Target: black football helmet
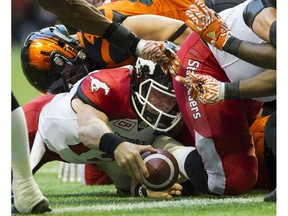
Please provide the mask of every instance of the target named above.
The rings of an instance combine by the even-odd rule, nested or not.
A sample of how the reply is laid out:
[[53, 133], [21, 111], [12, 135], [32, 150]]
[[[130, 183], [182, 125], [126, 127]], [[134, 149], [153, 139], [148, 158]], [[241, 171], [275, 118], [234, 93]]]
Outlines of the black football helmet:
[[139, 57], [136, 62], [135, 68], [136, 68], [134, 76], [132, 79], [132, 103], [135, 110], [138, 115], [143, 121], [154, 129], [158, 131], [166, 132], [172, 129], [181, 119], [181, 115], [177, 104], [176, 99], [173, 88], [172, 78], [170, 74], [169, 75], [165, 75], [160, 66], [161, 65], [156, 64], [151, 61], [145, 60]]
[[64, 25], [56, 25], [52, 27], [48, 27], [32, 33], [27, 37], [22, 47], [21, 54], [21, 61], [23, 72], [30, 84], [42, 93], [55, 94], [69, 91], [75, 83], [89, 73], [89, 71], [93, 70], [95, 66], [92, 60], [88, 57], [83, 49], [80, 45], [79, 41], [69, 36], [67, 29]]

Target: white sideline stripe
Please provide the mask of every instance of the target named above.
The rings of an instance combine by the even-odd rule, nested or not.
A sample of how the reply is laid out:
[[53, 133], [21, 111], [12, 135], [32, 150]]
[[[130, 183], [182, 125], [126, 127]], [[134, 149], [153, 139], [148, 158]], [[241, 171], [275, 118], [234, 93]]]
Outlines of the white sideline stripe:
[[57, 208], [53, 208], [52, 213], [75, 212], [83, 212], [106, 211], [129, 210], [147, 208], [156, 208], [176, 207], [178, 208], [188, 206], [196, 206], [211, 205], [235, 203], [250, 203], [263, 202], [263, 198], [259, 197], [255, 197], [257, 198], [235, 198], [205, 199], [191, 199], [173, 200], [175, 201], [169, 200], [165, 201], [145, 202], [141, 202], [133, 204], [115, 204], [105, 205], [83, 206], [75, 207]]

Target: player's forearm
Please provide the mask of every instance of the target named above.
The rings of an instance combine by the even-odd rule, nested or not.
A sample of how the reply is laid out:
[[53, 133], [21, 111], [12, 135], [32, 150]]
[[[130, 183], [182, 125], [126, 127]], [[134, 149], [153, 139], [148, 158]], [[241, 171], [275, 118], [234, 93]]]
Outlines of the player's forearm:
[[223, 50], [231, 54], [236, 56], [241, 59], [259, 67], [270, 69], [276, 69], [276, 49], [270, 44], [257, 44], [240, 40], [240, 39], [231, 36], [223, 48]]
[[107, 133], [112, 133], [112, 131], [108, 125], [108, 118], [104, 113], [97, 110], [93, 107], [89, 105], [83, 103], [80, 99], [76, 98], [72, 100], [72, 107], [73, 109], [77, 114], [78, 134], [80, 139], [85, 146], [91, 149], [98, 150], [100, 149], [99, 146], [102, 136]]
[[[170, 18], [157, 15], [153, 15], [149, 14], [150, 15], [145, 15], [131, 16], [127, 17], [122, 23], [122, 25], [129, 29], [142, 39], [160, 41], [169, 40], [170, 36], [174, 36], [172, 41], [180, 45], [192, 31], [191, 29], [187, 27], [183, 21]], [[186, 28], [181, 26], [185, 25]], [[176, 31], [178, 33], [175, 35]], [[138, 24], [141, 23], [141, 25]], [[153, 23], [153, 25], [150, 24]], [[166, 27], [169, 26], [169, 28]]]
[[112, 22], [102, 15], [95, 7], [88, 3], [84, 0], [72, 0], [68, 1], [62, 0], [37, 0], [40, 6], [44, 8], [44, 9], [53, 13], [61, 20], [71, 26], [75, 28], [91, 34], [102, 36], [106, 30]]
[[276, 71], [274, 70], [267, 70], [255, 76], [245, 80], [241, 80], [240, 82], [236, 83], [225, 83], [225, 87], [224, 100], [233, 100], [254, 98], [261, 97], [274, 96], [276, 93]]
[[114, 46], [126, 53], [131, 55], [136, 52], [136, 48], [141, 38], [136, 37], [132, 32], [120, 24], [114, 23], [109, 20], [104, 16], [100, 12], [97, 8], [88, 3], [84, 0], [73, 0], [67, 1], [61, 0], [37, 0], [40, 5], [45, 9], [53, 13], [61, 20], [74, 28], [90, 34], [97, 35], [106, 39]]
[[240, 81], [239, 89], [241, 98], [250, 98], [263, 97], [276, 95], [276, 70], [267, 70], [249, 79], [244, 80]]

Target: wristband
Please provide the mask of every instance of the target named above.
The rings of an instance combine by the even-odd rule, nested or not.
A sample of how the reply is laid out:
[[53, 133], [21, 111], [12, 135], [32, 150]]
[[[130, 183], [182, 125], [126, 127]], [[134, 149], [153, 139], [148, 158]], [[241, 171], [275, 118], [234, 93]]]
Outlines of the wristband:
[[225, 83], [225, 89], [224, 100], [239, 100], [240, 98], [240, 93], [239, 88], [240, 82], [235, 82], [237, 83]]
[[135, 188], [134, 193], [136, 197], [148, 197], [147, 192], [147, 190], [140, 184], [138, 184]]
[[125, 140], [119, 136], [116, 135], [112, 133], [106, 133], [101, 137], [99, 145], [99, 150], [100, 150], [106, 153], [110, 154], [114, 154], [114, 152], [117, 147], [120, 143], [125, 142]]
[[226, 42], [222, 49], [227, 52], [237, 57], [238, 57], [238, 53], [240, 45], [243, 41], [233, 36], [230, 36]]

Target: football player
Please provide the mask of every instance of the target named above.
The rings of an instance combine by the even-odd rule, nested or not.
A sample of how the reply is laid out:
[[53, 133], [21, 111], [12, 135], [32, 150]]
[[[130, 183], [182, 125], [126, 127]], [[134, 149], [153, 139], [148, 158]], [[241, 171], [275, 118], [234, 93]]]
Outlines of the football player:
[[171, 70], [171, 72], [178, 69], [180, 63], [178, 58], [172, 50], [165, 46], [162, 42], [149, 40], [144, 40], [139, 38], [129, 30], [118, 23], [112, 22], [104, 16], [92, 5], [84, 0], [61, 1], [55, 0], [37, 0], [41, 7], [53, 13], [61, 20], [70, 26], [88, 33], [100, 36], [108, 41], [123, 52], [131, 55], [133, 54], [137, 56], [157, 62], [162, 65], [164, 71]]
[[[272, 53], [276, 53], [276, 48], [266, 43], [264, 46], [271, 46], [264, 51], [273, 55], [269, 59], [263, 58], [253, 51], [250, 52], [249, 49], [253, 49], [257, 50], [256, 48], [259, 44], [256, 45], [246, 41], [243, 41], [233, 35], [236, 33], [241, 38], [246, 38], [235, 28], [239, 26], [233, 26], [229, 20], [232, 29], [231, 33], [229, 28], [223, 28], [220, 26], [226, 26], [226, 23], [220, 20], [220, 17], [219, 17], [209, 23], [207, 22], [205, 27], [205, 31], [196, 30], [203, 39], [212, 44], [213, 42], [215, 47], [210, 46], [211, 50], [217, 54], [215, 58], [219, 59], [220, 55], [216, 49], [221, 49], [234, 55], [234, 57], [227, 53], [227, 60], [221, 58], [222, 66], [230, 79], [231, 82], [219, 82], [215, 77], [207, 76], [203, 76], [199, 74], [190, 73], [186, 80], [182, 79], [181, 77], [177, 77], [177, 80], [186, 85], [194, 94], [194, 98], [199, 102], [212, 104], [217, 103], [222, 100], [233, 100], [249, 98], [254, 98], [264, 100], [271, 100], [275, 99], [276, 91], [276, 70], [275, 66], [269, 67], [270, 63], [266, 66], [266, 62], [276, 62], [276, 56]], [[252, 24], [245, 26], [244, 21], [247, 23], [247, 19], [252, 19], [248, 17], [253, 15], [253, 20], [255, 16], [259, 17], [258, 11], [261, 15], [260, 11], [275, 10], [275, 8], [268, 5], [267, 10], [260, 1], [248, 1], [232, 9], [229, 9], [222, 14], [225, 18], [225, 12], [232, 11], [238, 12], [239, 16], [243, 13], [244, 19], [238, 19], [245, 28], [247, 32], [251, 32], [250, 28]], [[244, 56], [243, 50], [249, 56], [253, 55], [260, 60], [260, 64], [262, 68], [258, 68], [251, 65], [243, 69], [248, 72], [246, 76], [244, 75], [237, 74], [237, 70], [230, 70], [229, 68], [234, 69], [233, 62], [237, 62], [242, 63], [235, 56]], [[192, 29], [198, 28], [195, 20], [197, 20], [196, 11], [202, 11], [201, 16], [205, 14], [212, 19], [214, 11], [209, 12], [207, 7], [197, 0], [189, 12], [191, 20], [188, 22]], [[210, 27], [215, 29], [213, 31], [219, 32], [222, 31], [222, 34], [214, 41], [204, 36], [204, 32], [208, 32]], [[271, 39], [275, 33], [272, 33], [277, 29], [272, 27], [265, 32], [272, 34]], [[201, 92], [198, 92], [196, 87], [197, 82], [201, 82]], [[274, 13], [271, 13], [272, 18], [274, 16], [273, 23], [276, 23], [276, 18]], [[251, 15], [252, 5], [257, 10]], [[264, 71], [263, 68], [273, 68]], [[263, 23], [268, 20], [263, 19]], [[271, 42], [268, 38], [266, 42]], [[276, 44], [276, 39], [272, 39]], [[254, 72], [250, 66], [254, 67]], [[214, 28], [217, 24], [218, 22], [218, 27]], [[245, 48], [251, 46], [248, 50]], [[254, 76], [250, 74], [251, 70]], [[255, 63], [253, 60], [251, 63]]]
[[[229, 82], [229, 78], [225, 81], [220, 82], [214, 74], [204, 73], [193, 73], [188, 72], [185, 80], [180, 77], [175, 78], [188, 87], [188, 92], [194, 100], [203, 104], [214, 104], [225, 101], [251, 98], [255, 98], [267, 96], [276, 96], [276, 70], [266, 70], [257, 74], [253, 77], [246, 79], [235, 80], [234, 84]], [[237, 14], [237, 7], [239, 16], [243, 17], [243, 22], [262, 38], [276, 47], [276, 18], [275, 14], [276, 8], [276, 1], [257, 1], [248, 1], [245, 3], [230, 10], [236, 10], [233, 14]], [[237, 56], [241, 51], [246, 42], [240, 40], [231, 34], [229, 28], [223, 28], [227, 24], [222, 21], [215, 19], [211, 19], [203, 29], [197, 31], [207, 42], [218, 49], [223, 50]], [[269, 144], [264, 143], [264, 126], [268, 117], [258, 117], [250, 129], [254, 139], [255, 147], [259, 164], [259, 180], [263, 182], [263, 164], [265, 164], [267, 153], [270, 154], [269, 158], [272, 158], [266, 165], [271, 168], [268, 169], [274, 178], [272, 184], [275, 188], [275, 163], [276, 151], [275, 136]], [[201, 11], [202, 15], [205, 14], [212, 18], [213, 11], [209, 11], [202, 3], [196, 0], [196, 6], [191, 7], [189, 12], [191, 20], [189, 22], [192, 29], [197, 29], [197, 23], [194, 21], [201, 17], [196, 15], [196, 11]], [[208, 35], [209, 27], [216, 26], [218, 21], [218, 26], [212, 30], [218, 33], [217, 28], [222, 29], [221, 34], [217, 35], [216, 39], [207, 38], [204, 34]], [[266, 131], [265, 137], [271, 134], [275, 134], [275, 115], [272, 114], [270, 122], [274, 121]], [[265, 201], [276, 201], [276, 189], [263, 200]], [[265, 23], [261, 31], [257, 31], [257, 25]], [[269, 16], [262, 17], [267, 11], [270, 11]], [[239, 26], [234, 26], [230, 24], [230, 28], [235, 29]], [[261, 140], [259, 137], [259, 132], [261, 135]], [[262, 184], [257, 181], [257, 185]], [[260, 58], [263, 62], [266, 60]], [[265, 158], [265, 161], [260, 159]], [[235, 30], [231, 32], [236, 33]], [[228, 44], [230, 48], [226, 46]], [[276, 55], [273, 59], [276, 59]]]
[[[257, 164], [255, 154], [251, 140], [251, 136], [249, 133], [249, 126], [246, 118], [253, 121], [256, 113], [258, 113], [262, 103], [258, 104], [253, 102], [240, 103], [223, 106], [223, 115], [221, 107], [212, 107], [202, 108], [187, 95], [188, 103], [183, 106], [181, 102], [181, 98], [186, 98], [187, 91], [183, 89], [183, 95], [178, 95], [177, 101], [184, 107], [180, 107], [184, 114], [184, 120], [187, 120], [187, 115], [195, 119], [196, 126], [188, 124], [191, 131], [186, 131], [182, 128], [178, 130], [183, 134], [178, 136], [180, 142], [191, 147], [183, 147], [178, 143], [174, 148], [175, 141], [169, 142], [170, 138], [162, 137], [162, 143], [170, 144], [168, 147], [177, 159], [182, 174], [191, 181], [194, 186], [201, 191], [206, 193], [235, 195], [248, 192], [254, 187], [257, 177]], [[86, 104], [90, 104], [101, 110], [113, 110], [119, 115], [113, 118], [121, 119], [130, 109], [124, 107], [124, 102], [128, 100], [122, 100], [118, 97], [123, 97], [129, 95], [129, 80], [128, 71], [129, 67], [124, 67], [120, 69], [107, 69], [101, 70], [90, 77], [88, 74], [84, 79], [73, 86], [72, 91], [66, 95], [70, 95], [76, 96], [72, 101], [73, 104], [85, 107], [91, 111], [91, 107]], [[62, 89], [69, 88], [70, 82], [81, 71], [85, 68], [83, 62], [80, 57], [82, 53], [72, 55], [71, 59], [67, 59], [62, 56], [64, 52], [60, 46], [58, 51], [51, 52], [46, 58], [47, 70], [43, 71], [36, 70], [34, 66], [30, 71], [36, 81], [30, 83], [38, 89], [42, 89], [51, 92], [55, 92]], [[221, 77], [224, 73], [219, 67], [215, 68], [217, 62], [206, 45], [200, 39], [198, 35], [194, 32], [195, 41], [197, 44], [194, 43], [196, 51], [190, 52], [197, 57], [199, 62], [201, 58], [197, 54], [202, 56], [205, 60], [205, 67], [199, 68], [204, 71], [211, 71]], [[144, 113], [149, 120], [146, 124], [152, 121], [156, 121], [159, 116], [160, 112], [153, 112], [154, 116], [149, 112], [139, 111], [138, 113], [134, 105], [149, 107], [145, 101], [141, 103], [143, 96], [137, 93], [135, 94], [141, 97], [133, 103], [135, 109], [138, 115]], [[51, 108], [51, 112], [60, 112], [61, 116], [65, 114], [75, 114], [70, 105], [71, 98], [67, 97], [68, 110], [54, 99], [55, 103]], [[52, 131], [48, 133], [43, 134], [48, 137], [43, 137], [45, 145], [41, 142], [42, 147], [46, 152], [50, 150], [59, 151], [59, 148], [54, 148], [48, 138], [53, 135]], [[119, 90], [113, 98], [108, 100], [108, 96], [111, 95], [109, 86], [110, 82], [120, 85], [124, 85], [120, 88], [128, 92], [126, 93]], [[134, 126], [133, 122], [124, 122], [119, 123], [115, 122], [114, 126]], [[149, 129], [144, 125], [138, 122], [133, 129], [143, 131], [142, 126], [145, 130]], [[87, 149], [79, 145], [79, 148], [73, 148], [78, 151], [84, 155]], [[43, 124], [40, 116], [40, 127], [44, 126], [52, 130], [56, 126], [50, 127], [48, 123]], [[96, 100], [92, 95], [102, 95], [101, 100]], [[63, 127], [61, 134], [69, 133], [69, 130]], [[58, 124], [60, 120], [55, 114], [55, 120], [53, 123]], [[103, 151], [113, 151], [114, 147], [103, 149]], [[238, 122], [235, 126], [229, 121], [230, 117], [234, 119], [233, 123]], [[42, 72], [51, 76], [43, 76], [43, 79], [40, 78]], [[194, 126], [199, 136], [195, 136], [193, 130]], [[69, 43], [65, 46], [67, 51], [70, 51]], [[128, 74], [122, 82], [121, 78], [124, 74]], [[160, 141], [156, 138], [159, 142], [152, 144], [159, 147]], [[35, 165], [42, 161], [40, 159], [34, 162]], [[46, 80], [51, 77], [55, 82]], [[30, 61], [34, 58], [26, 58], [26, 61]], [[33, 117], [35, 114], [33, 108], [31, 114]], [[210, 133], [209, 137], [200, 137], [208, 135], [204, 133]], [[192, 114], [185, 112], [185, 110], [190, 110]], [[73, 154], [73, 150], [65, 149]], [[105, 170], [105, 166], [101, 164], [101, 168]], [[22, 63], [28, 66], [30, 62]], [[42, 108], [37, 104], [37, 110]], [[88, 115], [88, 110], [82, 113]], [[47, 158], [44, 158], [42, 163], [47, 161]], [[172, 122], [169, 118], [164, 121]], [[61, 96], [54, 96], [60, 100]], [[206, 119], [209, 118], [213, 123], [209, 124], [210, 121]], [[34, 133], [38, 129], [34, 126]], [[86, 120], [84, 125], [91, 121]], [[26, 107], [25, 108], [26, 113], [29, 113]], [[133, 116], [125, 116], [130, 119]], [[222, 169], [222, 163], [226, 167]], [[61, 89], [59, 84], [64, 85]], [[31, 119], [31, 117], [26, 116], [27, 119]], [[242, 175], [238, 178], [236, 174]], [[122, 190], [129, 190], [127, 187]], [[97, 106], [93, 105], [97, 101]], [[98, 90], [102, 93], [97, 94]], [[54, 119], [47, 118], [49, 121]], [[80, 144], [79, 140], [75, 143]], [[119, 74], [119, 77], [113, 74]], [[110, 78], [106, 80], [105, 76]], [[49, 105], [44, 107], [48, 109]], [[64, 124], [67, 126], [73, 124]], [[165, 75], [162, 79], [167, 78]], [[47, 114], [48, 111], [42, 112]], [[249, 175], [243, 174], [248, 172]], [[141, 90], [147, 89], [143, 87]], [[60, 106], [57, 110], [56, 106]], [[228, 135], [225, 131], [229, 131]], [[53, 140], [61, 140], [50, 138]], [[57, 159], [61, 159], [58, 155]], [[76, 121], [75, 116], [73, 121]], [[151, 126], [152, 131], [154, 126]], [[43, 129], [38, 130], [43, 132]], [[194, 142], [197, 145], [194, 147]], [[214, 142], [217, 147], [214, 147]], [[143, 65], [143, 72], [145, 68]], [[174, 85], [178, 88], [180, 86]], [[93, 141], [98, 140], [94, 138]], [[210, 152], [208, 155], [206, 151]], [[213, 164], [220, 164], [220, 166]], [[90, 115], [87, 119], [91, 118]], [[112, 173], [112, 171], [111, 178], [113, 179]], [[79, 87], [77, 89], [75, 85]], [[234, 178], [235, 174], [237, 178]], [[32, 41], [30, 46], [32, 46]], [[206, 117], [201, 117], [206, 115]], [[217, 119], [221, 117], [222, 119]], [[173, 129], [178, 129], [174, 127]], [[148, 138], [148, 136], [143, 137]], [[34, 145], [38, 142], [36, 141]], [[116, 147], [115, 154], [117, 149]]]
[[[201, 156], [208, 174], [207, 178], [208, 182], [205, 189], [217, 194], [230, 194], [230, 195], [248, 192], [253, 188], [256, 182], [258, 173], [258, 165], [249, 128], [256, 118], [261, 108], [262, 103], [252, 100], [224, 100], [219, 103], [211, 105], [202, 104], [195, 101], [194, 93], [174, 80], [174, 89], [177, 100], [183, 119], [194, 138], [196, 148]], [[211, 52], [212, 49], [205, 44], [198, 35], [192, 32], [182, 45], [177, 53], [182, 62], [181, 68], [179, 72], [180, 77], [190, 74], [210, 76], [222, 82], [229, 82], [236, 79], [241, 80], [254, 75], [249, 72], [259, 73], [265, 69], [250, 70], [243, 65], [237, 70], [247, 71], [246, 75], [236, 70], [229, 73]], [[223, 14], [229, 12], [233, 16], [241, 16], [247, 2], [230, 9], [223, 11]], [[194, 87], [200, 92], [205, 93], [204, 82], [197, 82]], [[199, 11], [209, 11], [205, 6], [198, 1]], [[194, 164], [187, 158], [184, 162], [187, 166]], [[193, 177], [192, 172], [187, 174], [190, 179]], [[222, 61], [227, 61], [232, 60], [223, 58]], [[245, 24], [240, 26], [246, 27], [248, 32], [248, 27]], [[243, 32], [245, 28], [240, 28]], [[192, 7], [190, 12], [195, 9]], [[236, 11], [232, 14], [231, 11]], [[255, 35], [255, 40], [258, 40]], [[206, 93], [213, 93], [212, 91]]]
[[[192, 0], [173, 0], [175, 1], [167, 0], [149, 0], [143, 1], [123, 0], [119, 1], [117, 0], [97, 7], [97, 9], [105, 15], [105, 16], [115, 14], [129, 15], [150, 14], [155, 14], [172, 18], [177, 19], [184, 21], [187, 19], [185, 11], [189, 9], [189, 5], [193, 4], [195, 2]], [[230, 8], [244, 2], [246, 0], [215, 0], [217, 1], [209, 0], [204, 1], [209, 7], [213, 8], [219, 12], [228, 8]]]
[[[79, 71], [78, 77], [74, 76], [74, 82], [83, 77], [89, 71], [97, 69], [118, 67], [129, 64], [134, 65], [136, 61], [136, 56], [128, 55], [109, 45], [108, 41], [97, 36], [80, 32], [76, 35], [70, 36], [65, 26], [63, 25], [57, 25], [52, 27], [48, 27], [32, 33], [28, 36], [22, 47], [22, 65], [23, 71], [28, 81], [35, 85], [35, 82], [42, 82], [45, 80], [47, 86], [52, 85], [48, 78], [47, 79], [43, 77], [42, 81], [37, 81], [34, 74], [32, 79], [30, 74], [35, 70], [47, 71], [51, 68], [47, 67], [45, 61], [51, 61], [53, 55], [62, 55], [62, 59], [73, 59], [80, 64], [84, 62], [86, 65], [84, 69]], [[177, 43], [176, 45], [166, 42], [164, 43], [169, 49], [177, 51], [177, 44], [181, 44], [191, 31], [189, 28], [181, 28], [186, 26], [184, 22], [170, 18], [153, 15], [141, 15], [128, 17], [123, 21], [123, 25], [132, 29], [139, 35], [147, 39], [149, 38], [161, 41], [168, 40]], [[59, 76], [59, 71], [63, 70], [68, 64], [58, 65], [56, 60], [52, 64], [55, 70], [59, 70], [55, 74], [55, 76]], [[38, 73], [38, 76], [46, 76], [45, 73]], [[45, 86], [44, 92], [47, 89], [43, 82], [39, 86]], [[140, 29], [138, 25], [140, 21], [142, 24]], [[166, 28], [168, 24], [171, 28]], [[80, 75], [80, 71], [85, 74]], [[55, 77], [49, 77], [53, 80]], [[151, 26], [151, 22], [156, 24], [152, 25]], [[28, 61], [29, 58], [34, 60]], [[42, 89], [36, 88], [41, 91]], [[55, 86], [53, 89], [56, 90]]]
[[[112, 179], [118, 190], [139, 196], [145, 193], [142, 187], [138, 186], [134, 182], [142, 182], [143, 174], [147, 177], [148, 172], [140, 154], [146, 151], [156, 151], [152, 146], [156, 136], [163, 134], [175, 127], [180, 127], [181, 116], [178, 110], [172, 87], [171, 77], [165, 75], [158, 64], [154, 69], [154, 64], [148, 66], [142, 58], [136, 70], [131, 65], [113, 69], [104, 69], [91, 72], [75, 84], [69, 93], [61, 93], [56, 95], [42, 95], [24, 106], [27, 122], [30, 142], [32, 146], [31, 155], [31, 165], [34, 174], [43, 164], [52, 160], [59, 160], [72, 163], [87, 164], [96, 164]], [[147, 191], [147, 197], [169, 197], [181, 195], [182, 188], [180, 184], [175, 184], [170, 189], [160, 192]], [[150, 70], [153, 66], [154, 70]]]

